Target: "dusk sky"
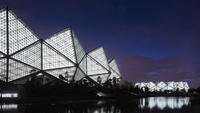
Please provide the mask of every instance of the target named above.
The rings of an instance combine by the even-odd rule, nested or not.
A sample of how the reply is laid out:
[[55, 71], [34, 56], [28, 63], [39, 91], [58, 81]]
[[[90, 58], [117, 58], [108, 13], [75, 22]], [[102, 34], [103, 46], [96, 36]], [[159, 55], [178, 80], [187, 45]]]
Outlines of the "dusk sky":
[[0, 8], [7, 6], [11, 9], [41, 38], [45, 38], [66, 28], [71, 26], [86, 51], [88, 51], [99, 46], [103, 45], [107, 54], [107, 58], [116, 58], [117, 62], [118, 62], [123, 79], [133, 82], [150, 81], [186, 81], [193, 87], [200, 86], [200, 0], [0, 0]]

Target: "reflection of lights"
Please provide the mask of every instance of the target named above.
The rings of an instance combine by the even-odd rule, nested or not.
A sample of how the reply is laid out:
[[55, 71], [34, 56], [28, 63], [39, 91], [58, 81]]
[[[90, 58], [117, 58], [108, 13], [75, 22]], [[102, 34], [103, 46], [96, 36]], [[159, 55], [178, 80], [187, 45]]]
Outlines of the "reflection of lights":
[[165, 99], [167, 98], [161, 97], [157, 99], [156, 98], [156, 103], [158, 104], [156, 104], [158, 108], [162, 110], [163, 109], [167, 106], [167, 101], [169, 100]]
[[[105, 107], [101, 107], [96, 109], [88, 109], [87, 112], [90, 113], [122, 113], [120, 109], [116, 109], [116, 106], [110, 106], [109, 108]], [[70, 111], [70, 113], [71, 113], [71, 112]]]
[[18, 93], [2, 93], [1, 96], [3, 98], [17, 98], [18, 97]]
[[173, 109], [177, 108], [179, 109], [183, 107], [184, 105], [187, 106], [189, 105], [190, 98], [188, 97], [151, 97], [147, 98], [141, 98], [139, 101], [139, 106], [140, 108], [144, 108], [146, 107], [152, 109], [152, 108], [156, 108], [156, 107], [160, 109], [161, 110], [163, 110], [165, 108]]
[[140, 102], [140, 107], [143, 108], [145, 107], [145, 98], [143, 98], [139, 100]]
[[16, 104], [2, 104], [1, 106], [1, 110], [14, 110], [18, 108], [18, 105]]
[[99, 101], [98, 100], [97, 105], [102, 105], [106, 103], [105, 101]]
[[96, 94], [100, 97], [106, 96], [107, 95], [101, 92], [99, 92]]
[[[156, 105], [154, 101], [154, 98], [148, 98], [149, 100], [148, 99], [149, 102], [148, 107], [151, 109], [155, 107]], [[144, 104], [143, 107], [145, 106]]]

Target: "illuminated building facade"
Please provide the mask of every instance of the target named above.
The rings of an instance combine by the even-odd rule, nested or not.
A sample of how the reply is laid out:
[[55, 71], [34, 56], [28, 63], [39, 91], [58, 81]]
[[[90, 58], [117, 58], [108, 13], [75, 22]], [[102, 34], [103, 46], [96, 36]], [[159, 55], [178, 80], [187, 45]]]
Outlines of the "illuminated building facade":
[[24, 23], [10, 10], [8, 8], [0, 10], [0, 57], [0, 82], [7, 82], [18, 83], [27, 78], [27, 79], [32, 76], [42, 76], [43, 78], [50, 77], [56, 79], [61, 80], [65, 82], [78, 81], [84, 78], [87, 78], [92, 81], [98, 83], [105, 83], [109, 79], [121, 78], [121, 75], [114, 59], [112, 62], [108, 62], [105, 52], [103, 47], [99, 47], [89, 52], [86, 52], [80, 43], [74, 32], [72, 28], [68, 28], [49, 37], [45, 39], [41, 39]]
[[173, 92], [178, 90], [180, 91], [184, 91], [188, 92], [189, 88], [189, 86], [187, 82], [172, 82], [174, 81], [169, 82], [165, 82], [161, 81], [162, 82], [155, 82], [157, 83], [151, 82], [147, 82], [135, 83], [135, 87], [137, 87], [143, 90], [145, 90], [145, 88], [149, 88], [147, 89], [151, 92], [155, 91], [162, 92], [167, 91], [171, 91]]

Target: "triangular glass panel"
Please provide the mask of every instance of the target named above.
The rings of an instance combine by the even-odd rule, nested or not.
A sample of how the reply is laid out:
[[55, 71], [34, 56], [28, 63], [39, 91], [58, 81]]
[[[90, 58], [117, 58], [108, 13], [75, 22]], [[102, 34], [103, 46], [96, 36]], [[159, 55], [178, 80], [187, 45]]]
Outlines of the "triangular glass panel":
[[9, 74], [8, 81], [12, 81], [26, 76], [32, 74], [33, 70], [35, 72], [39, 70], [35, 68], [29, 66], [16, 61], [11, 59], [9, 59], [9, 71], [8, 69]]
[[68, 58], [75, 63], [76, 63], [75, 52], [73, 42], [71, 33], [71, 29], [66, 29], [62, 31], [49, 37], [50, 38], [45, 39], [46, 42], [52, 46], [57, 50], [63, 54]]
[[108, 70], [109, 70], [109, 68], [107, 60], [103, 47], [100, 47], [88, 53], [88, 55], [92, 57], [93, 58], [98, 62], [105, 68]]
[[42, 67], [41, 66], [41, 43], [39, 42], [35, 43], [37, 44], [32, 45], [29, 47], [13, 55], [12, 57], [25, 63], [35, 67], [38, 68]]
[[118, 67], [115, 60], [114, 59], [110, 61], [109, 65], [111, 73], [109, 77], [111, 79], [113, 79], [113, 77], [120, 78], [121, 76], [120, 72], [119, 71]]
[[90, 76], [89, 77], [98, 83], [105, 83], [107, 81], [109, 74], [102, 74], [98, 75], [94, 75]]
[[47, 44], [43, 44], [43, 68], [44, 70], [49, 69], [59, 68], [63, 67], [67, 67], [74, 66], [74, 64], [70, 61], [67, 60], [69, 59], [63, 58], [65, 57], [56, 52], [56, 50], [54, 50], [46, 45]]
[[5, 59], [0, 59], [0, 80], [5, 81], [6, 81], [6, 59], [4, 58]]
[[72, 80], [75, 73], [76, 67], [72, 67], [70, 68], [56, 69], [50, 70], [46, 70], [46, 72], [57, 78], [58, 78], [66, 82], [70, 82]]
[[84, 56], [85, 54], [85, 52], [83, 48], [75, 34], [73, 32], [73, 37], [75, 50], [77, 59], [78, 62], [76, 63], [80, 63], [80, 62]]
[[162, 82], [160, 82], [156, 85], [161, 88], [161, 89], [167, 86], [166, 83], [165, 83], [161, 81]]
[[7, 41], [6, 36], [7, 38], [6, 31], [6, 11], [7, 10], [3, 9], [1, 10], [0, 11], [0, 51], [6, 54], [7, 52], [7, 47], [6, 44], [7, 46], [6, 39]]
[[86, 76], [85, 74], [81, 69], [77, 68], [77, 70], [75, 74], [74, 79], [75, 81], [79, 81], [80, 80]]
[[174, 82], [167, 82], [167, 90], [174, 90], [175, 86], [174, 87]]
[[102, 74], [109, 73], [107, 69], [106, 69], [99, 63], [89, 56], [87, 56], [87, 75], [91, 75]]
[[149, 82], [147, 85], [148, 88], [153, 89], [151, 88], [155, 87], [155, 84], [153, 82]]
[[9, 52], [10, 54], [15, 52], [33, 43], [38, 40], [38, 38], [21, 20], [11, 11], [9, 11], [8, 14], [8, 23], [9, 27], [8, 25], [9, 31]]
[[117, 72], [120, 76], [120, 72], [117, 64], [115, 60], [113, 59], [109, 64], [110, 68], [112, 68], [115, 72], [116, 70], [116, 74]]
[[115, 73], [117, 72], [112, 69], [110, 69], [111, 75], [110, 73], [109, 79], [118, 78], [120, 78], [120, 75], [117, 73]]
[[87, 73], [86, 69], [87, 69], [86, 59], [87, 60], [86, 54], [82, 59], [79, 65], [79, 68], [86, 74]]

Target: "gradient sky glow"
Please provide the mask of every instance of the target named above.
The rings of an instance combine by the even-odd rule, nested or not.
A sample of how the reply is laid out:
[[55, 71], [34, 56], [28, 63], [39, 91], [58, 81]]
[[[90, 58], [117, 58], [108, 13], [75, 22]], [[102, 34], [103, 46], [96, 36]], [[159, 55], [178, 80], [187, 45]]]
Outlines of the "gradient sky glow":
[[41, 38], [45, 38], [67, 27], [71, 26], [75, 32], [83, 46], [88, 51], [98, 46], [103, 45], [105, 48], [108, 58], [115, 57], [118, 62], [119, 66], [124, 79], [132, 82], [151, 81], [172, 81], [170, 80], [179, 81], [187, 81], [193, 87], [200, 86], [200, 12], [200, 0], [0, 0], [0, 8], [7, 6], [11, 9]]

